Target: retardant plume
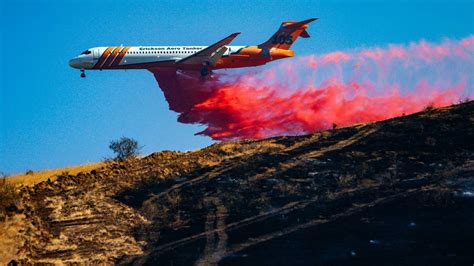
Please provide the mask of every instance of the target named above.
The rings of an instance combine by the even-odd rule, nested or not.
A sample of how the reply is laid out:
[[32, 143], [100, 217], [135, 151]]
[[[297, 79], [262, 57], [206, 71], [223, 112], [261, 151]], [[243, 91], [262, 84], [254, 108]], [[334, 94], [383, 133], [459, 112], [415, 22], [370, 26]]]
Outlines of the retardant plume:
[[255, 68], [251, 71], [233, 70], [216, 72], [211, 79], [201, 79], [192, 74], [161, 71], [153, 72], [169, 103], [170, 109], [180, 113], [178, 121], [184, 123], [199, 123], [208, 127], [199, 133], [218, 140], [250, 138], [255, 139], [281, 135], [294, 135], [310, 133], [330, 128], [334, 125], [341, 126], [381, 120], [419, 111], [430, 105], [436, 107], [449, 105], [474, 95], [474, 35], [460, 40], [446, 40], [437, 44], [422, 41], [405, 45], [389, 45], [383, 48], [357, 49], [349, 51], [338, 51], [326, 54], [302, 56], [294, 59], [270, 63], [267, 67]]

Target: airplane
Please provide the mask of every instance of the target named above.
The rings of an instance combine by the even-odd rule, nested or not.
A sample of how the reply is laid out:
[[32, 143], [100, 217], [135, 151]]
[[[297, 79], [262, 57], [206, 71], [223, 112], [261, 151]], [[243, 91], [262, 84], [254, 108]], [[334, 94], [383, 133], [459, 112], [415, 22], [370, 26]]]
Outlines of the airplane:
[[128, 46], [96, 47], [88, 49], [69, 61], [69, 65], [73, 68], [80, 69], [82, 79], [86, 77], [85, 70], [147, 69], [153, 72], [165, 69], [168, 70], [199, 71], [201, 76], [206, 76], [213, 70], [220, 69], [249, 67], [263, 65], [271, 61], [277, 60], [294, 56], [294, 51], [289, 50], [291, 46], [299, 36], [306, 38], [310, 37], [307, 31], [308, 24], [318, 19], [312, 18], [300, 22], [290, 21], [283, 22], [277, 32], [269, 39], [260, 45], [246, 46], [227, 46], [241, 32], [236, 32], [209, 46]]

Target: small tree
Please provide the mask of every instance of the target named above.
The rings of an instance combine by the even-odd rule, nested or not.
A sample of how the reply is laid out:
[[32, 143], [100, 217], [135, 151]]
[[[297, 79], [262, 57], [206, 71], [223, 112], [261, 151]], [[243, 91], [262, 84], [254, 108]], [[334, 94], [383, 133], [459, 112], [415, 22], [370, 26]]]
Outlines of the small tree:
[[137, 156], [141, 147], [138, 146], [138, 142], [135, 140], [130, 138], [124, 137], [123, 137], [118, 140], [115, 140], [111, 141], [109, 147], [116, 155], [115, 159], [121, 161], [127, 158], [129, 158]]

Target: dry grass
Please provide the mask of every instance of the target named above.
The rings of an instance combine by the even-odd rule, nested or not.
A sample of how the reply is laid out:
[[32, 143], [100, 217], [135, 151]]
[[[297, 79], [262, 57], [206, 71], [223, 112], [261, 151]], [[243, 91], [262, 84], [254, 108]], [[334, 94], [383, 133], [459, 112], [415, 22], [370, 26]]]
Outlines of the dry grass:
[[13, 259], [18, 257], [17, 253], [20, 247], [23, 243], [19, 235], [19, 230], [24, 230], [28, 227], [25, 223], [25, 218], [24, 214], [18, 214], [11, 217], [8, 217], [6, 221], [0, 223], [0, 259], [0, 265], [7, 265], [9, 261]]
[[105, 165], [105, 163], [101, 162], [98, 163], [94, 163], [75, 166], [66, 167], [62, 168], [48, 170], [44, 170], [32, 173], [12, 176], [7, 178], [8, 182], [15, 185], [20, 185], [20, 184], [28, 186], [33, 185], [46, 180], [49, 178], [54, 181], [57, 177], [65, 172], [69, 173], [71, 175], [75, 175], [81, 172], [88, 172], [95, 169], [99, 168]]
[[0, 221], [1, 221], [5, 218], [7, 213], [7, 209], [14, 207], [16, 208], [16, 204], [18, 203], [18, 195], [15, 186], [11, 184], [7, 183], [5, 178], [0, 179]]

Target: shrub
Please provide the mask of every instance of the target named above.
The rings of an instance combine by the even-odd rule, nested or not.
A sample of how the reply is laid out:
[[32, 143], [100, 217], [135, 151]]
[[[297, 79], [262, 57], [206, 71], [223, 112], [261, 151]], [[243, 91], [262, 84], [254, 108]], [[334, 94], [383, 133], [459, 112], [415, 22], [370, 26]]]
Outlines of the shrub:
[[458, 104], [463, 104], [468, 102], [472, 100], [468, 97], [463, 97], [465, 98], [460, 98], [458, 102]]
[[60, 174], [59, 174], [55, 176], [60, 179], [63, 178], [68, 178], [70, 175], [68, 171], [64, 171]]
[[14, 210], [16, 209], [16, 205], [18, 202], [18, 197], [15, 186], [7, 182], [5, 177], [2, 177], [0, 181], [0, 220], [1, 220], [5, 217], [7, 212], [10, 210]]
[[433, 103], [429, 103], [425, 108], [424, 111], [428, 112], [433, 110], [434, 108], [434, 104]]
[[115, 159], [121, 161], [125, 159], [137, 156], [141, 147], [138, 146], [138, 142], [135, 140], [130, 138], [124, 137], [123, 137], [118, 140], [115, 140], [111, 141], [109, 147], [116, 155]]

